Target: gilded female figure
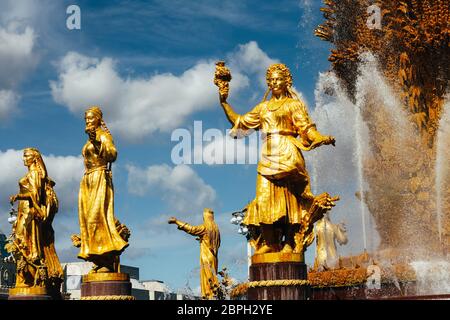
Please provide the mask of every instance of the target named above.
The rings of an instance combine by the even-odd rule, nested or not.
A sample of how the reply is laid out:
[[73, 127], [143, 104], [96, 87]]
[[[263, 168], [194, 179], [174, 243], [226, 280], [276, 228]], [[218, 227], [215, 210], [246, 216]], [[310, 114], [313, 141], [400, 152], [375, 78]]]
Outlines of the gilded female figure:
[[48, 176], [46, 167], [39, 151], [34, 148], [25, 148], [23, 155], [24, 164], [28, 169], [27, 174], [19, 180], [19, 193], [10, 197], [11, 204], [19, 200], [17, 218], [14, 223], [10, 240], [6, 247], [16, 261], [16, 288], [39, 287], [46, 289], [40, 294], [59, 294], [59, 287], [63, 279], [63, 272], [54, 245], [54, 232], [52, 225], [54, 217], [58, 210], [58, 200], [53, 189], [55, 182]]
[[119, 256], [128, 245], [129, 230], [124, 226], [120, 224], [114, 216], [114, 194], [112, 178], [111, 165], [117, 158], [117, 151], [110, 133], [104, 121], [101, 109], [97, 107], [92, 107], [85, 111], [85, 131], [88, 135], [88, 139], [82, 150], [85, 168], [85, 173], [80, 183], [79, 200], [79, 212], [80, 236], [74, 235], [72, 239], [75, 245], [80, 247], [79, 258], [93, 262], [94, 266], [91, 272], [117, 272]]
[[176, 224], [180, 230], [184, 231], [189, 234], [198, 237], [197, 239], [200, 243], [200, 276], [202, 299], [211, 299], [215, 298], [215, 290], [219, 285], [217, 277], [218, 263], [218, 250], [220, 246], [220, 234], [219, 229], [214, 220], [214, 213], [211, 209], [205, 208], [203, 214], [203, 224], [198, 226], [193, 226], [187, 223], [178, 220], [174, 217], [170, 218], [168, 222], [170, 224]]
[[[256, 248], [256, 253], [282, 252], [291, 253], [303, 252], [304, 248], [312, 242], [312, 224], [320, 218], [324, 211], [331, 209], [338, 198], [332, 198], [326, 193], [316, 197], [311, 193], [309, 178], [301, 150], [310, 150], [323, 145], [335, 144], [334, 137], [321, 135], [316, 129], [308, 114], [306, 106], [297, 96], [292, 89], [292, 77], [288, 68], [283, 64], [274, 64], [269, 67], [266, 74], [268, 89], [262, 102], [257, 105], [249, 112], [243, 115], [236, 114], [227, 101], [228, 90], [219, 90], [220, 101], [227, 118], [233, 126], [232, 134], [238, 136], [252, 129], [262, 131], [264, 139], [261, 156], [257, 168], [256, 197], [247, 207], [247, 213], [244, 219], [244, 224], [249, 225], [253, 238], [252, 242]], [[270, 92], [272, 97], [267, 99]]]
[[316, 254], [314, 262], [314, 270], [320, 271], [338, 268], [339, 257], [337, 253], [336, 242], [342, 245], [346, 244], [348, 240], [345, 226], [343, 223], [337, 224], [332, 223], [329, 218], [329, 214], [325, 213], [322, 219], [317, 222], [315, 226], [316, 242]]

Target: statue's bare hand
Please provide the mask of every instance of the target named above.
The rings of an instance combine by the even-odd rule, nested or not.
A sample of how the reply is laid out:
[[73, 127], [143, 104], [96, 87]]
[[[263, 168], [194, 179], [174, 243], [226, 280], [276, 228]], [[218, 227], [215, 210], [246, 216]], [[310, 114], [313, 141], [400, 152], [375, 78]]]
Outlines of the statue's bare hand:
[[177, 220], [175, 217], [171, 217], [170, 219], [169, 217], [168, 223], [171, 224], [175, 224]]
[[335, 142], [336, 142], [335, 138], [332, 136], [325, 136], [324, 139], [324, 144], [328, 145], [332, 144], [331, 145], [335, 146]]
[[339, 197], [332, 197], [328, 194], [327, 193], [323, 193], [315, 198], [315, 204], [323, 210], [327, 211], [333, 209], [331, 208], [335, 206], [335, 201], [339, 201]]

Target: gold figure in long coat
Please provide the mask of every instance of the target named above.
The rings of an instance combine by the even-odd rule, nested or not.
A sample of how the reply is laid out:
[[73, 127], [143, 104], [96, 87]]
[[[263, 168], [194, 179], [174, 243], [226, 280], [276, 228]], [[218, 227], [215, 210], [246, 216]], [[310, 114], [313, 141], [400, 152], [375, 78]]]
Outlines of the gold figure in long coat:
[[110, 133], [103, 120], [102, 111], [97, 107], [91, 107], [85, 112], [86, 132], [89, 137], [82, 150], [85, 167], [85, 172], [80, 184], [79, 197], [79, 213], [80, 235], [71, 237], [75, 245], [80, 247], [79, 258], [93, 262], [94, 266], [91, 272], [117, 272], [119, 256], [128, 245], [129, 230], [118, 222], [114, 215], [114, 191], [113, 187], [111, 165], [117, 159], [117, 151]]
[[193, 226], [185, 222], [180, 221], [173, 217], [169, 219], [168, 224], [176, 224], [180, 230], [184, 231], [189, 234], [197, 237], [197, 239], [200, 243], [200, 276], [202, 299], [212, 299], [216, 298], [215, 290], [219, 285], [217, 276], [218, 268], [218, 252], [220, 245], [220, 234], [219, 229], [214, 220], [214, 214], [211, 209], [205, 208], [203, 215], [204, 224], [197, 226]]

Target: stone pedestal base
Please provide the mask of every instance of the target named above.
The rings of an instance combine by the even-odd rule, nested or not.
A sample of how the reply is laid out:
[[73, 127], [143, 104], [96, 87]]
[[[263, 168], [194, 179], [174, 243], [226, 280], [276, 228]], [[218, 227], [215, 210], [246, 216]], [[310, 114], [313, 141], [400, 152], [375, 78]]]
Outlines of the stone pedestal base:
[[305, 300], [308, 298], [307, 271], [307, 267], [301, 254], [275, 253], [269, 253], [265, 254], [255, 254], [252, 258], [252, 264], [250, 267], [250, 281], [247, 296], [249, 300]]
[[94, 273], [83, 276], [81, 287], [81, 300], [136, 300], [131, 294], [131, 284], [128, 273]]
[[51, 300], [52, 298], [47, 291], [45, 287], [15, 287], [17, 288], [13, 288], [9, 289], [9, 293], [8, 300]]

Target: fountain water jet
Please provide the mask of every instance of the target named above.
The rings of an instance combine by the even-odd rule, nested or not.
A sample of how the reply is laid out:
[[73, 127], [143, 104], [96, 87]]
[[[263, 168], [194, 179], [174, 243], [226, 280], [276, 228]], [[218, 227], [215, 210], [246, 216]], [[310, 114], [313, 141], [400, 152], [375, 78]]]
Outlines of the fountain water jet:
[[449, 168], [450, 158], [450, 101], [447, 101], [444, 105], [445, 112], [440, 122], [439, 128], [437, 136], [436, 173], [437, 207], [437, 219], [438, 223], [439, 239], [447, 249], [449, 246], [449, 230], [443, 230], [442, 218], [445, 216], [442, 214], [450, 209], [448, 204], [450, 200], [450, 172]]

